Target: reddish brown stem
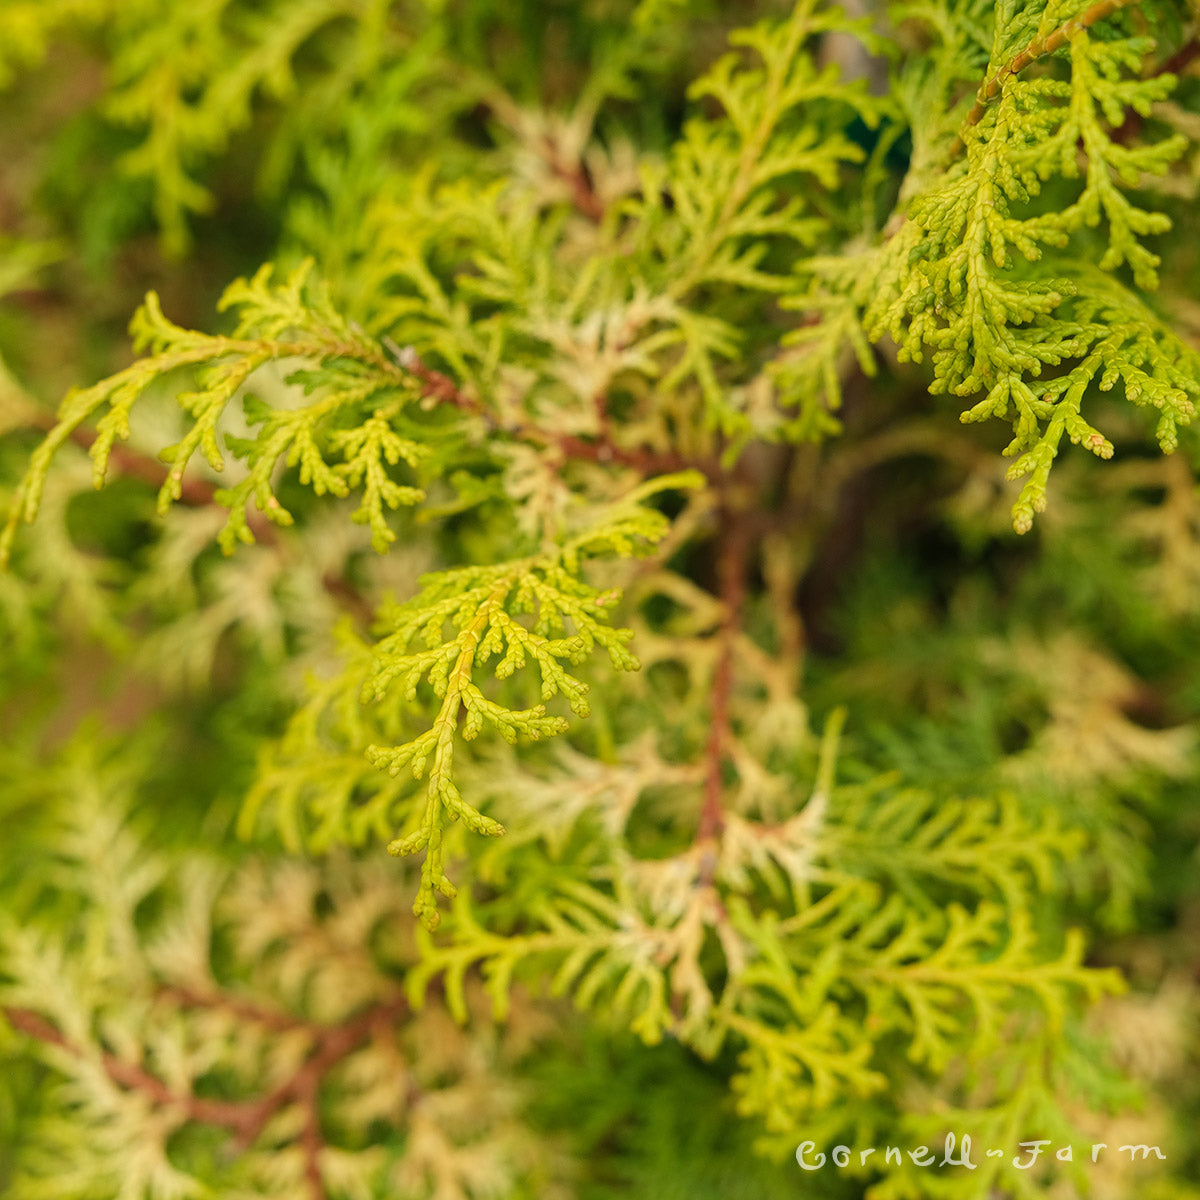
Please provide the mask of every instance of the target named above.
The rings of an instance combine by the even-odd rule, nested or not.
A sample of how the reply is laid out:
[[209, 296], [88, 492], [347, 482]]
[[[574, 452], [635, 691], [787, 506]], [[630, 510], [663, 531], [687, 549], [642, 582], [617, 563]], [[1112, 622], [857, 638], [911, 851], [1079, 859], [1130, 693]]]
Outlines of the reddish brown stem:
[[1176, 75], [1182, 74], [1200, 55], [1200, 38], [1194, 35], [1192, 39], [1184, 45], [1162, 64], [1161, 73]]
[[571, 201], [576, 210], [592, 222], [599, 223], [604, 216], [605, 206], [595, 190], [593, 182], [584, 164], [578, 161], [565, 161], [556, 142], [548, 136], [545, 140], [547, 163], [555, 176], [566, 183], [570, 189]]
[[[1200, 56], [1200, 38], [1194, 37], [1158, 68], [1158, 74], [1180, 75]], [[1127, 113], [1121, 126], [1114, 131], [1112, 141], [1122, 145], [1128, 145], [1138, 136], [1144, 123], [1144, 118], [1138, 113], [1132, 110]]]
[[724, 827], [723, 793], [724, 787], [723, 770], [731, 724], [729, 707], [733, 688], [735, 641], [739, 631], [745, 594], [749, 533], [743, 522], [727, 515], [719, 547], [717, 565], [718, 587], [723, 609], [717, 661], [710, 693], [710, 728], [705, 753], [706, 770], [704, 800], [696, 837], [701, 841], [717, 836]]
[[711, 477], [720, 473], [715, 463], [692, 462], [673, 452], [657, 452], [644, 448], [625, 448], [612, 441], [609, 424], [606, 419], [607, 403], [604, 396], [593, 397], [593, 402], [601, 418], [601, 435], [591, 442], [575, 435], [557, 433], [531, 424], [502, 425], [476, 401], [464, 393], [450, 377], [429, 367], [411, 347], [400, 348], [384, 340], [401, 366], [422, 382], [424, 398], [454, 406], [482, 417], [497, 431], [557, 448], [565, 458], [603, 463], [616, 463], [633, 467], [646, 476], [695, 467]]
[[977, 124], [990, 104], [1000, 93], [1006, 80], [1037, 60], [1050, 54], [1066, 45], [1072, 37], [1136, 0], [1098, 0], [1086, 11], [1044, 36], [1036, 38], [983, 84], [978, 91], [975, 103], [965, 120], [964, 128]]
[[[305, 1120], [299, 1140], [304, 1153], [305, 1175], [311, 1200], [327, 1200], [318, 1162], [324, 1142], [319, 1120], [319, 1090], [326, 1074], [371, 1036], [385, 1032], [408, 1010], [402, 995], [381, 1002], [333, 1026], [321, 1026], [264, 1009], [235, 997], [199, 995], [186, 989], [167, 988], [162, 992], [188, 1007], [225, 1007], [247, 1020], [255, 1021], [275, 1030], [306, 1029], [313, 1039], [312, 1050], [293, 1076], [270, 1092], [248, 1100], [218, 1100], [174, 1093], [162, 1080], [139, 1064], [132, 1063], [106, 1052], [101, 1054], [102, 1066], [111, 1080], [123, 1088], [146, 1095], [157, 1105], [183, 1110], [188, 1120], [230, 1129], [239, 1152], [254, 1144], [273, 1115], [290, 1102], [300, 1104]], [[32, 1010], [5, 1006], [1, 1011], [15, 1029], [40, 1042], [61, 1048], [80, 1058], [85, 1053], [48, 1020]]]

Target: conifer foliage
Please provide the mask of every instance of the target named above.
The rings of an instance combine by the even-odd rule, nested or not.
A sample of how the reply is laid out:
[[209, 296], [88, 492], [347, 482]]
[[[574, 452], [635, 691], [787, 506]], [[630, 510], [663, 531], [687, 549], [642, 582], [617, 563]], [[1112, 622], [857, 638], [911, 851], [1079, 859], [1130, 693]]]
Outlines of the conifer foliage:
[[[1183, 0], [831, 2], [329, 0], [0, 0], [1, 147], [15, 167], [0, 193], [0, 629], [0, 821], [0, 1194], [18, 1199], [718, 1196], [1142, 1196], [1195, 1200], [1200, 948], [1194, 933], [1200, 816], [1200, 502], [1194, 476], [1200, 353], [1195, 203], [1200, 182], [1200, 11]], [[138, 289], [131, 359], [110, 329]], [[799, 1146], [853, 1151], [808, 1173]], [[49, 104], [66, 61], [90, 81]], [[1163, 1153], [1134, 1163], [1116, 1147], [1154, 1143]]]

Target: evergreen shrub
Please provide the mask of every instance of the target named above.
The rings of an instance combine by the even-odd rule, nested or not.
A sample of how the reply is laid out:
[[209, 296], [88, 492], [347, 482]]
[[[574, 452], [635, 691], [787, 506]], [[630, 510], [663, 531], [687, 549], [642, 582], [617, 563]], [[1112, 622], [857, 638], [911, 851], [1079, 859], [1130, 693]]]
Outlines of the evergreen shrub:
[[0, 724], [0, 1194], [13, 1200], [488, 1200], [583, 1197], [1200, 1198], [1200, 792], [1200, 440], [1200, 88], [1196, 0], [543, 0], [0, 0]]

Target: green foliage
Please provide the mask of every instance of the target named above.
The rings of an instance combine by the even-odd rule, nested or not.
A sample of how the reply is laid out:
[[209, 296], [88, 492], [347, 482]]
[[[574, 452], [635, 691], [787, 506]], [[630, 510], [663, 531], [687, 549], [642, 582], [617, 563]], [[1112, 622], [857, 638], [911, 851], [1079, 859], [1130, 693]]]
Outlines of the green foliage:
[[[0, 0], [0, 82], [14, 135], [13, 227], [0, 240], [0, 823], [0, 1193], [34, 1197], [552, 1198], [603, 1194], [912, 1197], [1189, 1195], [1187, 1121], [1197, 1115], [1195, 885], [1200, 549], [1193, 420], [1200, 383], [1195, 234], [1197, 12], [1176, 0], [708, 4], [704, 0], [87, 2]], [[1106, 1174], [1084, 1160], [1095, 1142], [1163, 1145], [1168, 1159]], [[95, 84], [47, 107], [39, 97], [59, 49], [95, 69]], [[977, 1145], [977, 1168], [920, 1165], [907, 1151], [954, 1135]], [[803, 1142], [855, 1149], [847, 1168], [809, 1175], [794, 1155]], [[1076, 1149], [1027, 1172], [1012, 1165], [1031, 1136]], [[84, 128], [110, 149], [65, 188]], [[134, 286], [133, 360], [123, 359], [112, 326]], [[985, 442], [991, 418], [1011, 425], [1007, 470]]]
[[[1130, 110], [1146, 118], [1174, 84], [1170, 75], [1136, 78], [1153, 42], [1121, 32], [1101, 38], [1089, 26], [1108, 5], [1048, 5], [1035, 31], [1017, 4], [998, 7], [987, 88], [941, 162], [905, 180], [912, 199], [897, 215], [901, 222], [870, 254], [816, 264], [816, 281], [849, 294], [869, 336], [894, 338], [903, 361], [932, 356], [931, 392], [969, 397], [987, 393], [961, 415], [966, 423], [993, 417], [1010, 420], [1015, 436], [1004, 454], [1018, 457], [1007, 477], [1028, 479], [1013, 509], [1014, 527], [1024, 533], [1046, 504], [1046, 482], [1064, 436], [1103, 458], [1112, 457], [1113, 443], [1083, 418], [1080, 407], [1092, 383], [1107, 392], [1119, 381], [1129, 402], [1157, 410], [1156, 437], [1165, 453], [1177, 448], [1179, 427], [1192, 421], [1199, 364], [1195, 349], [1164, 325], [1138, 294], [1111, 273], [1127, 263], [1138, 290], [1155, 289], [1159, 259], [1141, 241], [1171, 228], [1168, 215], [1139, 208], [1124, 191], [1166, 172], [1188, 143], [1181, 134], [1130, 147], [1117, 138]], [[1042, 57], [1056, 29], [1076, 23], [1057, 56], [1069, 56], [1069, 76], [1024, 78], [1006, 66], [1019, 55]], [[1069, 183], [1071, 200], [1051, 209], [1033, 204], [1048, 184]], [[1109, 240], [1094, 269], [1089, 262], [1096, 243], [1082, 234], [1104, 221]], [[1078, 361], [1067, 370], [1044, 375], [1043, 371]]]
[[[352, 488], [362, 488], [362, 503], [351, 519], [371, 525], [374, 547], [381, 552], [394, 537], [382, 511], [423, 499], [421, 489], [396, 484], [387, 469], [403, 461], [414, 469], [431, 453], [429, 447], [401, 435], [404, 407], [418, 405], [419, 391], [364, 338], [333, 312], [322, 295], [305, 295], [306, 266], [301, 268], [281, 287], [270, 288], [268, 265], [251, 281], [228, 289], [221, 306], [238, 308], [240, 320], [231, 337], [213, 337], [182, 330], [164, 317], [153, 292], [131, 325], [136, 347], [150, 354], [113, 378], [68, 396], [60, 409], [58, 425], [36, 453], [28, 484], [21, 488], [0, 548], [5, 558], [18, 520], [36, 514], [46, 467], [55, 453], [79, 426], [106, 405], [90, 449], [96, 485], [102, 486], [114, 442], [130, 437], [130, 409], [159, 378], [181, 368], [201, 365], [195, 391], [177, 393], [178, 403], [195, 422], [182, 439], [158, 455], [172, 467], [157, 496], [160, 514], [181, 497], [185, 470], [198, 449], [216, 472], [226, 466], [218, 441], [218, 423], [251, 375], [274, 359], [311, 359], [321, 370], [292, 372], [285, 382], [322, 393], [317, 402], [298, 408], [277, 411], [248, 395], [244, 400], [247, 423], [264, 427], [254, 439], [225, 434], [226, 448], [248, 466], [244, 478], [215, 497], [232, 511], [218, 539], [227, 554], [238, 541], [255, 541], [246, 516], [251, 502], [275, 525], [291, 525], [293, 515], [279, 503], [270, 483], [278, 461], [300, 466], [300, 479], [317, 493], [345, 497]], [[330, 467], [326, 454], [342, 459]]]

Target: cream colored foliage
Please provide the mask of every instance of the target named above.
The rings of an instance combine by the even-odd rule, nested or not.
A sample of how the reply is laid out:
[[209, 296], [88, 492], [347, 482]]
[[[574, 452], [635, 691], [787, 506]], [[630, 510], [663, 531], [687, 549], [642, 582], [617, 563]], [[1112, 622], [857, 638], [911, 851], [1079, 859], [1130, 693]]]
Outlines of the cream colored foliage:
[[1041, 690], [1050, 716], [1029, 747], [1006, 761], [1003, 771], [1017, 784], [1047, 777], [1065, 786], [1130, 777], [1131, 773], [1147, 768], [1172, 776], [1182, 775], [1190, 768], [1196, 745], [1196, 731], [1184, 726], [1152, 730], [1130, 718], [1129, 709], [1138, 702], [1140, 685], [1132, 672], [1073, 633], [1061, 633], [1045, 640], [1026, 634], [1004, 642], [993, 642], [983, 657], [1002, 669], [1017, 670]]

